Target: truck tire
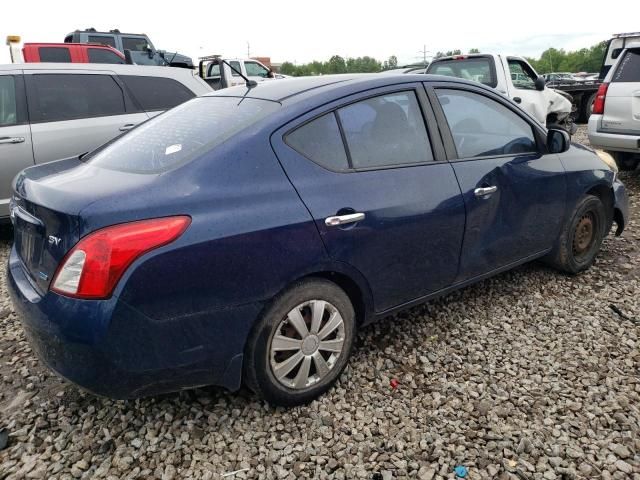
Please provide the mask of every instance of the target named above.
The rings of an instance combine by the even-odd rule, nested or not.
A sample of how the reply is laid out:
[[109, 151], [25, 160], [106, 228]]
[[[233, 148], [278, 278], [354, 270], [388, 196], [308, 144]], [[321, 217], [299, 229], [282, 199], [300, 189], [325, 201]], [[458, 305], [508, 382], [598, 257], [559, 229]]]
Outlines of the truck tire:
[[614, 158], [620, 170], [625, 171], [631, 171], [635, 170], [640, 162], [640, 156], [634, 156], [634, 154], [625, 152], [610, 152]]
[[586, 100], [582, 102], [581, 115], [581, 120], [586, 123], [587, 123], [591, 115], [593, 110], [593, 106], [598, 92], [595, 92], [589, 96]]

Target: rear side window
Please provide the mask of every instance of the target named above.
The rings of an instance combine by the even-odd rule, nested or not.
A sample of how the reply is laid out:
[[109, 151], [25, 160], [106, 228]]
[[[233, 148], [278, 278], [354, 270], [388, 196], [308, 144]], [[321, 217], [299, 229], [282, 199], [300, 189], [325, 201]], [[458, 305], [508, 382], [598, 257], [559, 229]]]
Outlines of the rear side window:
[[13, 76], [0, 76], [0, 127], [5, 126], [16, 125], [18, 122], [17, 113], [16, 90], [15, 80]]
[[349, 166], [344, 146], [334, 112], [331, 112], [315, 119], [303, 125], [287, 135], [286, 134], [285, 141], [289, 146], [316, 163], [330, 170], [339, 171], [347, 170]]
[[343, 128], [353, 168], [358, 169], [387, 166], [402, 165], [428, 162], [434, 160], [425, 125], [415, 92], [407, 91], [378, 96], [349, 105], [338, 110], [338, 115]]
[[109, 45], [115, 48], [116, 47], [115, 38], [112, 36], [88, 35], [88, 42], [91, 43], [97, 43], [107, 45]]
[[91, 165], [115, 170], [138, 173], [159, 173], [182, 165], [214, 148], [235, 134], [259, 121], [279, 108], [279, 103], [249, 98], [215, 97], [197, 98], [155, 117], [86, 157]]
[[442, 89], [437, 89], [436, 93], [445, 115], [458, 153], [458, 158], [468, 158], [537, 152], [537, 148], [531, 125], [518, 115], [501, 104], [482, 95], [466, 91]]
[[622, 58], [620, 59], [614, 75], [613, 74], [612, 82], [640, 82], [640, 50], [628, 50]]
[[493, 87], [497, 87], [497, 80], [493, 66], [493, 59], [486, 57], [471, 57], [469, 58], [453, 59], [434, 62], [428, 67], [427, 72], [429, 74], [441, 75], [460, 78], [478, 82]]
[[32, 122], [46, 122], [125, 114], [125, 106], [123, 92], [114, 79], [108, 75], [66, 74], [36, 74], [31, 76], [31, 84], [30, 107]]
[[88, 48], [88, 58], [90, 63], [117, 64], [125, 64], [124, 60], [115, 53], [106, 49], [94, 48]]
[[144, 111], [151, 111], [166, 110], [174, 107], [196, 96], [193, 92], [177, 81], [169, 78], [141, 76], [126, 76], [119, 76], [129, 89]]
[[38, 50], [41, 63], [42, 62], [71, 63], [71, 58], [69, 49], [64, 47], [40, 47]]

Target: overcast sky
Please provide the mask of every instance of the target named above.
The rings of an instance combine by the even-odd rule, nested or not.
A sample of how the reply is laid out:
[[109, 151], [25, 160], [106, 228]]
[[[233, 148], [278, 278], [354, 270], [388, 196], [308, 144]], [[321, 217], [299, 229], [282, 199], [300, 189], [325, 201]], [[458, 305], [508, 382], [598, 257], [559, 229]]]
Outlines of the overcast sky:
[[[77, 28], [94, 27], [99, 30], [118, 28], [123, 32], [148, 34], [157, 48], [184, 53], [194, 58], [209, 54], [245, 57], [249, 43], [251, 56], [270, 56], [274, 62], [290, 61], [300, 63], [316, 59], [325, 60], [335, 54], [347, 57], [369, 55], [383, 60], [395, 54], [402, 65], [422, 59], [423, 44], [432, 53], [458, 48], [466, 52], [470, 48], [528, 56], [537, 56], [548, 47], [579, 49], [609, 38], [611, 34], [637, 30], [640, 7], [636, 0], [628, 1], [628, 14], [621, 14], [620, 8], [603, 8], [607, 3], [562, 1], [557, 2], [452, 0], [438, 2], [418, 1], [327, 0], [319, 1], [258, 0], [157, 2], [153, 1], [92, 1], [7, 0], [0, 15], [0, 34], [3, 42], [8, 34], [21, 35], [24, 42], [62, 42], [66, 34]], [[0, 63], [9, 63], [8, 47], [0, 49]]]

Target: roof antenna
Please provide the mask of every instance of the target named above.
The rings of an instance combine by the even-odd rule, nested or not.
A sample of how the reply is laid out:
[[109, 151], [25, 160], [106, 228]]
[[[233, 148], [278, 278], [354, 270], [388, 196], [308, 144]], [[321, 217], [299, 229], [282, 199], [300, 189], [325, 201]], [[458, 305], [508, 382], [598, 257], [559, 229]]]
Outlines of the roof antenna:
[[258, 83], [254, 80], [250, 80], [249, 78], [242, 74], [243, 73], [231, 65], [228, 61], [224, 59], [220, 59], [221, 62], [225, 64], [232, 70], [245, 80], [245, 84], [247, 88], [252, 88], [258, 85]]

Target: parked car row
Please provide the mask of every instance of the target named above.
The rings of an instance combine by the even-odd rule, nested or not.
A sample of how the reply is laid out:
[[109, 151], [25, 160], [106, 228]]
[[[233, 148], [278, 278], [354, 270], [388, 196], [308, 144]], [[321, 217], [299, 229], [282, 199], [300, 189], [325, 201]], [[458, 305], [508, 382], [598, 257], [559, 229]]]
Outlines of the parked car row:
[[[243, 383], [270, 402], [287, 406], [307, 402], [331, 388], [348, 362], [357, 330], [370, 322], [535, 259], [541, 259], [571, 275], [589, 268], [613, 223], [619, 236], [628, 220], [628, 199], [611, 157], [571, 143], [565, 130], [548, 129], [503, 94], [480, 83], [439, 76], [377, 74], [304, 78], [232, 87], [189, 100], [86, 155], [24, 169], [14, 180], [11, 213], [15, 237], [8, 264], [8, 289], [34, 351], [55, 372], [92, 392], [124, 399], [213, 383], [235, 391]], [[125, 127], [137, 120], [118, 118], [121, 114], [146, 115], [156, 109], [144, 108], [128, 76], [144, 67], [126, 67], [103, 74], [88, 69], [90, 80], [116, 86], [108, 96], [82, 98], [82, 85], [73, 99], [50, 92], [57, 80], [71, 86], [74, 72], [40, 84], [31, 68], [3, 75], [5, 106], [23, 89], [39, 102], [4, 111], [4, 120], [32, 130], [35, 153], [39, 125], [47, 129], [103, 108], [102, 97], [122, 109], [97, 118]], [[192, 87], [182, 84], [185, 97], [197, 94], [201, 83]], [[55, 117], [73, 107], [71, 119]], [[84, 119], [75, 130], [94, 122]]]

